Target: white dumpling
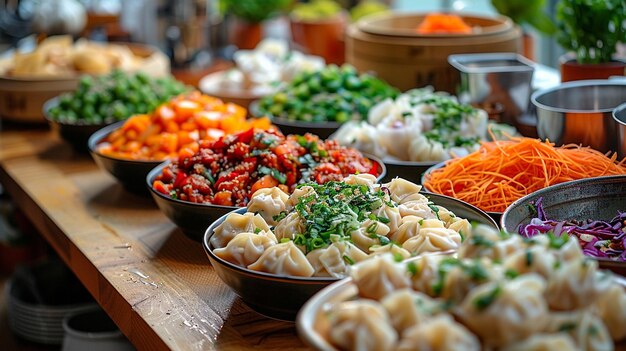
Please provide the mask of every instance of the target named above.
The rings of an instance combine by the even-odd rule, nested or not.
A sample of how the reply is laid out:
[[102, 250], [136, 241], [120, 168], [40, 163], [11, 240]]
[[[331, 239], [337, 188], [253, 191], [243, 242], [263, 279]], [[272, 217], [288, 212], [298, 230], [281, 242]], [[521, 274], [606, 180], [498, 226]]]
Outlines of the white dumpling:
[[247, 267], [252, 270], [287, 276], [296, 276], [309, 277], [313, 275], [314, 269], [306, 258], [305, 254], [291, 241], [278, 244], [268, 247], [256, 262]]
[[478, 286], [498, 279], [501, 275], [499, 271], [491, 265], [489, 261], [471, 260], [461, 260], [449, 258], [439, 263], [439, 279], [433, 287], [433, 293], [437, 296], [456, 304], [461, 303], [467, 294], [473, 289]]
[[613, 340], [620, 341], [626, 339], [626, 292], [623, 287], [617, 284], [613, 284], [610, 288], [595, 301], [595, 307], [598, 315], [607, 327]]
[[371, 174], [366, 173], [363, 173], [359, 174], [355, 174], [349, 175], [343, 179], [344, 184], [359, 185], [367, 185], [368, 187], [372, 187], [376, 182], [377, 180], [375, 176]]
[[361, 224], [360, 228], [351, 232], [351, 239], [354, 244], [359, 248], [365, 252], [369, 252], [369, 248], [372, 246], [381, 244], [380, 236], [386, 238], [386, 235], [390, 232], [390, 228], [385, 224], [376, 220], [367, 219]]
[[398, 336], [396, 332], [391, 325], [386, 312], [380, 304], [374, 301], [368, 300], [359, 300], [357, 301], [349, 301], [343, 302], [333, 307], [328, 316], [329, 324], [329, 340], [342, 350], [369, 351], [390, 351], [394, 350], [397, 342]]
[[489, 258], [497, 261], [501, 261], [508, 257], [515, 251], [523, 249], [523, 243], [520, 236], [514, 235], [507, 238], [503, 237], [498, 230], [489, 226], [483, 224], [479, 224], [472, 227], [471, 230], [464, 240], [464, 244], [460, 247], [458, 257], [461, 258]]
[[297, 234], [303, 234], [306, 228], [303, 221], [298, 212], [291, 212], [284, 218], [279, 221], [274, 228], [274, 233], [278, 241], [280, 241], [284, 238], [288, 239], [293, 240]]
[[406, 241], [414, 236], [418, 235], [419, 231], [421, 227], [422, 218], [415, 216], [406, 216], [402, 217], [401, 224], [398, 229], [398, 230], [391, 234], [389, 238], [394, 242], [401, 245]]
[[548, 280], [554, 270], [556, 259], [548, 250], [541, 246], [535, 246], [513, 252], [504, 260], [503, 265], [504, 269], [515, 274], [535, 273], [539, 274]]
[[408, 201], [402, 204], [398, 205], [399, 212], [402, 217], [411, 215], [419, 217], [425, 219], [436, 219], [436, 215], [431, 206], [435, 206], [427, 199], [421, 199], [417, 200]]
[[451, 211], [441, 206], [437, 205], [434, 207], [438, 209], [436, 216], [439, 220], [443, 221], [446, 228], [447, 228], [454, 222], [458, 219], [455, 214]]
[[574, 312], [560, 312], [551, 314], [546, 331], [554, 333], [557, 332], [570, 334], [579, 349], [587, 351], [610, 351], [614, 349], [614, 345], [608, 330], [600, 318], [588, 310], [581, 310]]
[[564, 262], [553, 272], [547, 288], [546, 298], [551, 309], [564, 311], [584, 308], [610, 288], [612, 281], [609, 276], [602, 274], [598, 271], [598, 261], [587, 258], [581, 260], [577, 260]]
[[398, 265], [394, 260], [392, 255], [386, 254], [384, 255], [376, 255], [353, 266], [350, 271], [350, 274], [359, 291], [359, 295], [365, 298], [378, 299], [382, 298], [391, 292], [399, 289], [409, 287], [410, 283], [407, 273], [402, 265]]
[[[278, 243], [271, 232], [262, 232], [258, 234], [246, 232], [235, 235], [233, 239], [229, 241], [226, 247], [213, 250], [213, 253], [217, 256], [227, 261], [243, 267], [246, 267], [258, 260], [265, 250], [267, 248]], [[268, 234], [260, 235], [263, 233], [270, 233]]]
[[443, 255], [423, 254], [414, 260], [406, 264], [407, 271], [410, 273], [411, 284], [414, 290], [422, 292], [432, 297], [436, 297], [440, 294], [434, 292], [434, 288], [439, 278], [439, 264], [444, 260], [450, 257]]
[[513, 344], [501, 349], [501, 351], [575, 351], [579, 350], [572, 337], [564, 333], [557, 333], [553, 334], [542, 334], [534, 335], [527, 339], [521, 342]]
[[306, 185], [297, 188], [293, 191], [286, 203], [286, 208], [287, 210], [291, 210], [299, 201], [301, 197], [315, 196], [317, 195], [315, 191], [311, 186]]
[[427, 252], [441, 252], [458, 249], [462, 241], [460, 234], [452, 230], [445, 228], [434, 228], [424, 227], [424, 224], [417, 235], [406, 240], [402, 245], [403, 248], [415, 255]]
[[313, 276], [328, 276], [340, 278], [346, 277], [349, 271], [349, 267], [353, 264], [362, 261], [369, 256], [351, 243], [346, 241], [336, 241], [327, 247], [314, 250], [305, 255], [315, 270]]
[[472, 229], [471, 224], [467, 219], [462, 219], [458, 217], [455, 217], [448, 226], [448, 229], [454, 230], [454, 231], [459, 233], [460, 234], [462, 238], [466, 238], [471, 232]]
[[400, 289], [386, 296], [381, 303], [388, 313], [392, 325], [401, 336], [404, 331], [424, 321], [441, 312], [442, 308], [440, 303], [434, 299], [420, 292], [416, 292], [409, 289]]
[[418, 350], [441, 351], [480, 351], [480, 341], [465, 327], [456, 321], [448, 315], [439, 315], [415, 326], [407, 330], [403, 335], [396, 351], [411, 351]]
[[233, 213], [229, 214], [223, 222], [215, 228], [210, 240], [211, 245], [215, 248], [220, 248], [225, 247], [230, 240], [236, 235], [243, 232], [270, 231], [270, 228], [266, 221], [260, 216], [250, 212], [243, 213], [245, 214]]
[[389, 182], [383, 185], [389, 190], [391, 198], [395, 203], [400, 204], [411, 201], [428, 201], [426, 197], [418, 192], [422, 189], [421, 185], [416, 184], [401, 178], [396, 177]]
[[541, 276], [534, 274], [528, 274], [509, 281], [501, 282], [490, 282], [476, 287], [467, 295], [457, 311], [457, 315], [466, 326], [480, 337], [486, 346], [501, 347], [523, 340], [532, 335], [543, 330], [548, 320], [548, 307], [543, 296], [546, 288], [545, 280]]
[[269, 225], [276, 225], [277, 223], [274, 219], [275, 216], [286, 210], [286, 203], [290, 196], [276, 186], [271, 188], [265, 188], [257, 190], [253, 195], [247, 206], [249, 212], [257, 213], [262, 216]]
[[400, 115], [396, 108], [394, 100], [390, 98], [387, 98], [382, 101], [372, 106], [368, 112], [368, 120], [369, 124], [376, 126], [378, 124], [385, 118], [390, 115]]
[[[388, 154], [400, 160], [409, 160], [409, 147], [412, 141], [418, 133], [415, 129], [411, 129], [401, 121], [390, 119], [386, 119], [376, 127], [379, 137], [379, 142], [386, 150]], [[419, 124], [417, 128], [421, 129], [421, 122], [414, 122]]]
[[387, 152], [383, 146], [379, 142], [380, 139], [376, 127], [362, 121], [349, 121], [342, 124], [338, 130], [330, 136], [330, 139], [336, 140], [340, 145], [354, 148], [366, 153], [383, 158], [387, 156]]
[[397, 207], [388, 206], [387, 204], [383, 204], [382, 206], [378, 208], [373, 210], [372, 213], [378, 217], [387, 218], [390, 221], [386, 225], [390, 230], [391, 233], [395, 232], [398, 228], [401, 222], [401, 216], [399, 211]]
[[422, 135], [418, 135], [410, 141], [408, 152], [408, 159], [411, 161], [442, 161], [450, 159], [451, 157], [449, 153], [443, 145], [443, 144], [437, 141], [431, 140]]
[[399, 258], [406, 259], [411, 257], [411, 253], [394, 243], [389, 243], [384, 245], [376, 245], [369, 247], [369, 251], [371, 255], [379, 255], [387, 253], [392, 254], [396, 258], [401, 257]]

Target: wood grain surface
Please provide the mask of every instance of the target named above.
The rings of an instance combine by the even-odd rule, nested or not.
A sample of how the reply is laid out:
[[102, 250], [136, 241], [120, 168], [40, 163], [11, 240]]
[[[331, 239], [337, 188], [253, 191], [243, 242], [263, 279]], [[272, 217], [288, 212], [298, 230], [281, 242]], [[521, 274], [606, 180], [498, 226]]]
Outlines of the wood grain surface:
[[185, 237], [158, 209], [152, 200], [128, 193], [108, 174], [98, 169], [89, 156], [76, 153], [49, 131], [1, 131], [0, 136], [0, 182], [48, 241], [135, 346], [141, 350], [209, 350], [213, 349], [234, 350], [307, 349], [296, 335], [294, 324], [265, 318], [250, 309], [216, 276], [200, 244]]

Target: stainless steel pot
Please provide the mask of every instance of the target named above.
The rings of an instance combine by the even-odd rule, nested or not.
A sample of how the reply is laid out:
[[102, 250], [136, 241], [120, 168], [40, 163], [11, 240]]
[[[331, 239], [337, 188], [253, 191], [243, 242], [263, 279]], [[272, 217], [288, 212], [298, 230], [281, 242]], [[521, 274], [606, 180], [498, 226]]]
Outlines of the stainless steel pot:
[[613, 117], [614, 121], [617, 125], [617, 151], [620, 158], [626, 158], [626, 102], [616, 108], [613, 112]]
[[553, 88], [537, 91], [531, 97], [532, 103], [536, 106], [538, 123], [537, 130], [539, 137], [554, 142], [558, 145], [572, 143], [592, 147], [603, 152], [617, 150], [617, 124], [611, 115], [614, 108], [626, 101], [626, 82], [615, 80], [584, 80], [565, 83]]

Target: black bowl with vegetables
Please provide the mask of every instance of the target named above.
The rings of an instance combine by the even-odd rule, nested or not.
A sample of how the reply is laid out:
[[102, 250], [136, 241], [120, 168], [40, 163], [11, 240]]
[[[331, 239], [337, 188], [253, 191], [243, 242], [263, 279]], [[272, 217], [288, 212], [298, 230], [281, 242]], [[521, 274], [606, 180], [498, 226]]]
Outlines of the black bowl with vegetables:
[[107, 126], [99, 130], [90, 136], [87, 143], [90, 154], [98, 166], [115, 177], [126, 190], [135, 194], [145, 196], [149, 196], [149, 191], [145, 184], [146, 175], [153, 169], [164, 161], [139, 160], [135, 160], [116, 158], [103, 154], [98, 151], [98, 145], [110, 135], [114, 131], [122, 127], [125, 121], [120, 121]]
[[54, 129], [57, 129], [62, 138], [72, 145], [78, 151], [86, 152], [89, 136], [103, 127], [125, 119], [135, 114], [148, 113], [152, 111], [160, 104], [185, 91], [187, 87], [172, 78], [153, 78], [142, 72], [131, 74], [117, 70], [105, 76], [96, 77], [86, 76], [81, 77], [78, 88], [72, 93], [63, 94], [48, 101], [44, 104], [43, 111], [44, 115]]
[[282, 87], [275, 93], [260, 99], [253, 113], [258, 116], [268, 115], [284, 134], [302, 134], [309, 132], [316, 134], [323, 138], [330, 136], [341, 124], [350, 120], [365, 120], [370, 108], [378, 102], [388, 98], [394, 98], [400, 93], [397, 89], [368, 73], [360, 73], [353, 67], [347, 64], [340, 67], [333, 65], [328, 65], [322, 71], [301, 73], [290, 82]]

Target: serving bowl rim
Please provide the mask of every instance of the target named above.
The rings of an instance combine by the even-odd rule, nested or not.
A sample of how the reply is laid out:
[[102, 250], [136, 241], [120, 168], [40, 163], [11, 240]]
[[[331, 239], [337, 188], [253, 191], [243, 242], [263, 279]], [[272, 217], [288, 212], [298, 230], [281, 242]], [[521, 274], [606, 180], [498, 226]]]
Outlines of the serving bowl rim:
[[562, 83], [556, 86], [535, 91], [531, 96], [531, 101], [535, 107], [551, 112], [564, 113], [608, 113], [614, 111], [615, 107], [599, 109], [589, 109], [585, 110], [581, 109], [572, 109], [556, 107], [547, 105], [538, 101], [539, 98], [548, 94], [563, 90], [595, 86], [619, 86], [626, 89], [626, 81], [615, 80], [611, 79], [591, 79], [587, 80], [581, 80]]

